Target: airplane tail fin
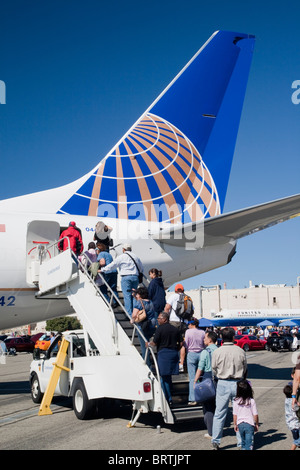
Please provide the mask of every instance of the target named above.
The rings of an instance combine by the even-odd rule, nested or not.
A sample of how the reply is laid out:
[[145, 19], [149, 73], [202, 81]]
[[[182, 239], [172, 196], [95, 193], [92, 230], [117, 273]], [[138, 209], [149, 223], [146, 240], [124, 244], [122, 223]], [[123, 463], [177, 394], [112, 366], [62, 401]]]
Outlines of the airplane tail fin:
[[55, 208], [58, 213], [143, 220], [155, 222], [187, 223], [218, 215], [223, 211], [228, 182], [252, 55], [254, 43], [254, 36], [224, 31], [215, 32], [211, 37], [111, 151], [100, 162], [89, 174], [77, 181], [76, 189], [72, 185], [72, 192], [66, 191], [66, 199]]

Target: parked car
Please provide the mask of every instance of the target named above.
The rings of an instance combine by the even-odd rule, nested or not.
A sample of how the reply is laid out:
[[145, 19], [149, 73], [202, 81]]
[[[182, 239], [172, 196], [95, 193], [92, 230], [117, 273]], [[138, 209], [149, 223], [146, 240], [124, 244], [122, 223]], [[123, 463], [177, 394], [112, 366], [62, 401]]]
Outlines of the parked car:
[[35, 343], [35, 349], [46, 350], [48, 349], [51, 343], [51, 337], [49, 333], [45, 333], [47, 334], [43, 334]]
[[253, 335], [236, 335], [234, 338], [234, 343], [245, 351], [254, 350], [262, 350], [267, 349], [267, 341], [264, 339], [259, 339], [257, 336]]
[[50, 346], [51, 344], [51, 338], [53, 341], [52, 335], [56, 336], [57, 332], [50, 332], [52, 333], [47, 332], [41, 336], [40, 337], [35, 343], [35, 349], [38, 349], [46, 351]]
[[42, 337], [44, 333], [38, 333], [36, 334], [31, 336], [31, 341], [35, 342], [34, 343]]
[[32, 353], [34, 349], [34, 342], [32, 342], [30, 338], [26, 337], [16, 337], [12, 338], [7, 338], [4, 342], [9, 353], [10, 350], [14, 350], [18, 352], [27, 352]]
[[272, 350], [272, 351], [276, 352], [280, 350], [286, 350], [290, 351], [292, 349], [293, 337], [289, 334], [283, 334], [271, 333], [267, 340], [267, 344], [268, 350]]

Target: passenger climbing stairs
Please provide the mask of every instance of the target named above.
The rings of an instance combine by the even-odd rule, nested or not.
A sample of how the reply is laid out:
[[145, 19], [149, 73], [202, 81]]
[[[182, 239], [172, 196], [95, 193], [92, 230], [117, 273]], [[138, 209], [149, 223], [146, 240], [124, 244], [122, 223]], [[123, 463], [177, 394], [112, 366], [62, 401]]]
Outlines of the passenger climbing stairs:
[[[195, 406], [188, 406], [189, 386], [189, 379], [186, 371], [172, 377], [172, 397], [173, 403], [171, 410], [174, 420], [174, 422], [178, 422], [202, 418], [203, 416], [202, 404], [198, 404]], [[134, 328], [124, 310], [119, 305], [115, 310], [115, 316], [118, 321], [129, 338], [132, 338]], [[137, 335], [135, 332], [133, 343], [139, 352], [141, 349], [139, 340]], [[119, 297], [122, 298], [122, 293], [119, 291]]]
[[[172, 408], [168, 404], [162, 391], [155, 351], [149, 347], [146, 354], [150, 354], [152, 366], [150, 370], [146, 363], [147, 357], [143, 359], [140, 353], [140, 344], [137, 326], [130, 323], [130, 318], [123, 305], [121, 292], [120, 299], [116, 298], [107, 284], [107, 288], [110, 295], [110, 302], [106, 300], [83, 264], [80, 263], [69, 248], [62, 253], [57, 250], [57, 255], [44, 261], [42, 254], [40, 258], [39, 281], [39, 291], [36, 296], [39, 300], [47, 298], [56, 299], [67, 298], [82, 324], [84, 331], [91, 337], [97, 349], [97, 371], [101, 373], [103, 378], [101, 392], [103, 397], [129, 400], [133, 401], [133, 410], [136, 414], [132, 420], [131, 425], [135, 424], [141, 413], [154, 412], [161, 413], [165, 422], [169, 424], [185, 420], [198, 418], [202, 416], [202, 406], [188, 406], [188, 378], [186, 374], [173, 377]], [[151, 393], [142, 389], [141, 385], [150, 381], [151, 385]], [[92, 375], [85, 371], [88, 379], [92, 381]], [[88, 351], [92, 356], [96, 351]], [[117, 304], [116, 308], [112, 308], [112, 304]]]

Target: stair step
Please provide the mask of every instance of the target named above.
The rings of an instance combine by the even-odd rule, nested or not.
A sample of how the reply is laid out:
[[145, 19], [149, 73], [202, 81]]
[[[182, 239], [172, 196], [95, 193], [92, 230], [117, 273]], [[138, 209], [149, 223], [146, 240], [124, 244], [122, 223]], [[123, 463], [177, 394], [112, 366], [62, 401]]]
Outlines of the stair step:
[[[174, 421], [177, 422], [187, 421], [197, 419], [203, 417], [203, 409], [201, 405], [191, 406], [188, 405], [189, 388], [189, 378], [187, 373], [180, 373], [180, 374], [172, 377], [172, 396], [173, 404], [171, 410], [174, 417]], [[133, 326], [123, 309], [118, 305], [114, 310], [116, 320], [117, 320], [129, 338], [132, 338], [133, 330]], [[140, 343], [137, 334], [135, 334], [133, 345], [141, 352]]]
[[197, 419], [203, 417], [203, 409], [201, 405], [191, 406], [186, 405], [188, 406], [183, 407], [179, 407], [173, 406], [171, 409], [176, 423], [177, 422], [190, 420]]

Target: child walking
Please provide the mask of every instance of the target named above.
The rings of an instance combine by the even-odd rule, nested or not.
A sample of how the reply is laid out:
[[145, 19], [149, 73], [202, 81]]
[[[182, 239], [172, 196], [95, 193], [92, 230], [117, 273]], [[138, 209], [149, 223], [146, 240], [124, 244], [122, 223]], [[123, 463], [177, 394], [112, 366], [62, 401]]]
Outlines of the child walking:
[[236, 397], [233, 402], [233, 413], [234, 427], [235, 431], [240, 433], [241, 439], [241, 450], [253, 450], [254, 432], [258, 430], [259, 422], [257, 409], [255, 401], [253, 398], [253, 391], [250, 383], [246, 380], [241, 380], [237, 382], [237, 388]]
[[297, 416], [295, 411], [292, 407], [292, 386], [289, 384], [284, 387], [283, 391], [286, 397], [285, 400], [285, 417], [287, 426], [290, 430], [292, 434], [293, 438], [293, 443], [290, 450], [296, 450], [297, 447], [300, 447], [300, 422]]

